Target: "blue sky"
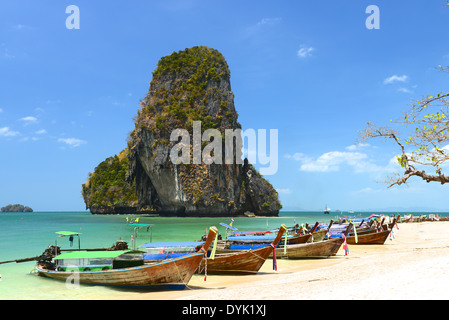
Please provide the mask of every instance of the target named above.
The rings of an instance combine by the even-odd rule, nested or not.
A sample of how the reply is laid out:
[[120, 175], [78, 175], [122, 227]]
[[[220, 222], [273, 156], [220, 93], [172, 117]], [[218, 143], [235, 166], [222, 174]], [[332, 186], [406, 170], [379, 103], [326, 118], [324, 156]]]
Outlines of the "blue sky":
[[[0, 13], [0, 205], [19, 203], [31, 206], [37, 211], [60, 211], [85, 210], [80, 188], [89, 174], [104, 159], [120, 152], [124, 147], [141, 99], [146, 95], [152, 75], [160, 58], [173, 52], [198, 45], [213, 47], [223, 53], [231, 69], [231, 84], [240, 121], [244, 129], [279, 129], [278, 172], [266, 177], [278, 191], [285, 210], [322, 210], [326, 204], [332, 209], [349, 210], [368, 210], [423, 207], [447, 211], [448, 186], [429, 184], [413, 179], [409, 185], [386, 189], [383, 179], [398, 167], [391, 161], [398, 152], [394, 144], [373, 140], [364, 145], [357, 145], [356, 139], [367, 121], [387, 124], [390, 119], [400, 117], [413, 99], [447, 90], [448, 75], [436, 72], [437, 65], [449, 65], [449, 8], [443, 8], [444, 0], [359, 1], [203, 1], [197, 0], [135, 1], [30, 1], [1, 1]], [[80, 8], [80, 30], [66, 29], [66, 7], [73, 4]], [[380, 8], [380, 30], [366, 29], [366, 7], [373, 4]]]

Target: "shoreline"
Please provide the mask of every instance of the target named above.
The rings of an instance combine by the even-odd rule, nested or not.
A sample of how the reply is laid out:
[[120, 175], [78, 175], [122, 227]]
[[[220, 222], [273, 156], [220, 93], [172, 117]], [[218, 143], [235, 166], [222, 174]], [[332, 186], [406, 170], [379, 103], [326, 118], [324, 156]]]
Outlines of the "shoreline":
[[292, 260], [284, 259], [277, 259], [277, 271], [272, 271], [272, 260], [268, 258], [257, 275], [227, 276], [208, 275], [204, 282], [204, 274], [194, 275], [185, 290], [175, 291], [141, 292], [128, 294], [126, 299], [143, 300], [269, 300], [330, 299], [336, 300], [383, 299], [449, 299], [449, 245], [448, 223], [438, 222], [398, 223], [399, 229], [394, 228], [394, 240], [387, 239], [384, 245], [349, 245], [349, 254], [345, 257], [341, 247], [336, 256], [325, 259]]

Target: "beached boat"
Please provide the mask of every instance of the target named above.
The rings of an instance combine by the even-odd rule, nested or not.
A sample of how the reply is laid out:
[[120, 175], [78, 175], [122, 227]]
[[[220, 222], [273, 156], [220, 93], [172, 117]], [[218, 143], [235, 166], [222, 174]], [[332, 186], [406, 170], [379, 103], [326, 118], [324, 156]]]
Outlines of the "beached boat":
[[277, 258], [298, 259], [325, 258], [327, 258], [336, 254], [345, 240], [342, 238], [334, 238], [332, 239], [315, 242], [300, 244], [287, 245], [287, 248], [279, 247], [276, 250], [276, 254]]
[[199, 273], [204, 272], [208, 274], [253, 274], [257, 273], [271, 253], [278, 244], [287, 228], [285, 225], [282, 225], [275, 239], [269, 245], [257, 249], [241, 250], [236, 251], [232, 250], [221, 249], [215, 254], [213, 259], [210, 255], [207, 259], [203, 259], [200, 264]]
[[384, 244], [387, 239], [400, 216], [396, 217], [391, 224], [391, 228], [387, 228], [384, 230], [379, 231], [378, 229], [372, 230], [372, 231], [359, 234], [355, 235], [351, 235], [346, 238], [347, 243], [350, 244], [366, 245], [375, 244], [380, 245]]
[[[236, 250], [232, 245], [226, 247], [223, 241], [217, 241], [217, 244], [214, 243], [214, 248], [208, 251], [207, 258], [202, 260], [198, 269], [197, 273], [214, 274], [232, 274], [236, 275], [245, 274], [254, 274], [258, 272], [270, 254], [280, 241], [288, 227], [282, 225], [275, 239], [269, 244], [263, 244], [253, 250], [249, 244], [248, 249], [237, 248]], [[146, 252], [143, 258], [148, 262], [154, 262], [157, 260], [186, 255], [189, 252], [195, 251], [201, 244], [201, 242], [175, 242], [171, 243], [148, 243], [141, 246]]]
[[[276, 250], [276, 255], [278, 258], [299, 259], [323, 258], [327, 258], [336, 254], [344, 242], [344, 238], [341, 237], [336, 238], [314, 242], [302, 244], [298, 244], [288, 245], [285, 247], [279, 246]], [[349, 225], [343, 234], [346, 236], [352, 227], [353, 226]]]
[[[257, 244], [255, 245], [262, 244], [269, 244], [275, 240], [276, 235], [268, 234], [270, 235], [257, 235], [235, 236], [231, 236], [227, 238], [226, 243], [228, 244], [239, 245]], [[287, 244], [293, 244], [306, 243], [309, 239], [313, 235], [309, 234], [300, 235], [301, 234], [287, 235]], [[285, 240], [284, 236], [279, 243], [282, 246]]]
[[56, 251], [52, 248], [38, 261], [36, 268], [38, 275], [50, 278], [62, 280], [78, 279], [80, 283], [121, 286], [140, 286], [160, 288], [174, 288], [181, 289], [185, 287], [198, 267], [218, 231], [215, 227], [211, 227], [206, 241], [200, 251], [177, 258], [169, 259], [154, 263], [144, 263], [143, 252], [139, 252], [127, 250], [113, 251], [88, 251], [78, 250], [57, 255], [53, 255]]
[[346, 240], [348, 244], [356, 244], [360, 245], [373, 244], [384, 244], [389, 235], [391, 231], [392, 230], [387, 230], [378, 232], [375, 231], [368, 233], [357, 235], [357, 241], [355, 235], [346, 237]]

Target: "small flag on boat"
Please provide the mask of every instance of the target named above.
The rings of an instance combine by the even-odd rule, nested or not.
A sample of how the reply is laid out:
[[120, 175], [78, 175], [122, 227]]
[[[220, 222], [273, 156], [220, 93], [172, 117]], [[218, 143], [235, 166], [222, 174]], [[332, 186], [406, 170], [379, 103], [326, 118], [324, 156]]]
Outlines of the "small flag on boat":
[[234, 221], [234, 219], [232, 217], [231, 220], [230, 226], [232, 227], [232, 225]]
[[267, 217], [267, 221], [266, 225], [267, 223], [267, 229], [269, 225], [268, 224], [268, 219]]

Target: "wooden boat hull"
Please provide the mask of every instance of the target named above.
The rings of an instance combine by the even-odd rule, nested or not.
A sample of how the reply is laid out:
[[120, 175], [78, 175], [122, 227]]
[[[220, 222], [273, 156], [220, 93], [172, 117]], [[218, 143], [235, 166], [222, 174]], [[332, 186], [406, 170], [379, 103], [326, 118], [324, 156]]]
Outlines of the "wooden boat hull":
[[340, 248], [344, 241], [342, 238], [333, 238], [333, 239], [310, 243], [291, 245], [287, 245], [286, 253], [284, 253], [284, 248], [280, 247], [276, 249], [276, 258], [301, 259], [323, 258], [327, 258], [336, 254]]
[[[313, 232], [312, 234], [313, 238], [313, 242], [323, 241], [327, 233], [327, 230], [325, 229], [322, 230]], [[312, 242], [312, 237], [311, 237], [307, 240], [307, 244], [308, 243]]]
[[268, 245], [267, 247], [251, 250], [238, 251], [236, 250], [218, 250], [213, 260], [209, 258], [204, 259], [200, 262], [200, 266], [198, 272], [201, 273], [205, 272], [205, 268], [207, 267], [207, 274], [256, 274], [262, 266], [272, 251], [272, 247]]
[[[300, 244], [305, 243], [311, 238], [311, 234], [307, 234], [303, 235], [298, 235], [288, 239], [288, 244]], [[283, 241], [281, 241], [281, 245], [283, 245]]]
[[184, 289], [187, 284], [197, 269], [204, 255], [203, 253], [196, 253], [175, 259], [165, 260], [157, 263], [145, 264], [142, 266], [128, 268], [107, 270], [103, 271], [83, 271], [79, 272], [73, 271], [57, 271], [45, 269], [38, 265], [37, 267], [38, 275], [55, 279], [67, 281], [78, 277], [80, 283], [119, 286], [170, 287]]
[[384, 244], [389, 235], [391, 231], [392, 230], [387, 230], [385, 231], [375, 232], [363, 234], [358, 235], [358, 241], [356, 244], [355, 237], [356, 236], [347, 236], [346, 240], [348, 244], [357, 245], [378, 244], [382, 245], [383, 244]]

